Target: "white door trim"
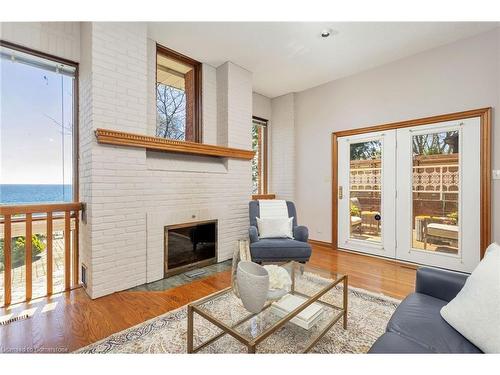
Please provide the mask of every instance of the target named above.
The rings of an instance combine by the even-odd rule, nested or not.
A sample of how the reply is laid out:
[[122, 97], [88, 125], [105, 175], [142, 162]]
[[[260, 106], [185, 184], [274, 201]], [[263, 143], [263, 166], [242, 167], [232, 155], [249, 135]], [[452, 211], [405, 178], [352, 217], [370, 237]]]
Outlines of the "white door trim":
[[[339, 185], [343, 187], [343, 198], [338, 200], [338, 247], [356, 251], [368, 253], [390, 258], [395, 258], [395, 236], [394, 232], [395, 222], [395, 170], [396, 166], [395, 161], [395, 148], [396, 134], [394, 130], [366, 133], [358, 135], [338, 138], [338, 151], [339, 155], [338, 172]], [[381, 176], [382, 185], [381, 194], [381, 214], [382, 218], [381, 231], [381, 244], [350, 238], [350, 201], [349, 178], [350, 168], [349, 164], [350, 158], [350, 145], [354, 143], [359, 143], [374, 140], [380, 140], [382, 145]], [[340, 162], [343, 158], [344, 162]]]
[[[471, 272], [480, 260], [480, 201], [480, 181], [481, 177], [480, 152], [480, 118], [476, 117], [462, 120], [445, 122], [411, 128], [398, 129], [397, 138], [397, 158], [398, 162], [397, 171], [398, 178], [397, 187], [398, 191], [397, 198], [397, 243], [396, 258], [420, 264], [466, 272]], [[413, 213], [413, 199], [412, 195], [413, 185], [413, 161], [411, 153], [411, 136], [433, 132], [446, 131], [459, 130], [459, 168], [460, 172], [459, 191], [459, 238], [458, 242], [459, 250], [457, 255], [418, 249], [413, 248], [412, 239]]]

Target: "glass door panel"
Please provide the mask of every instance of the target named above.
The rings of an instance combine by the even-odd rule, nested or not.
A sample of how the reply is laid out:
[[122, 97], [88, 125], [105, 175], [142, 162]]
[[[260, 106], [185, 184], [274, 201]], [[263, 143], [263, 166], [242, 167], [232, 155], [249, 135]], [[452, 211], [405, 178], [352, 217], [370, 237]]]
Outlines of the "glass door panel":
[[459, 145], [460, 139], [458, 129], [453, 131], [433, 132], [412, 136], [413, 169], [412, 182], [412, 228], [413, 232], [412, 241], [413, 248], [427, 251], [458, 255], [459, 251], [459, 212], [460, 208], [459, 201], [460, 174], [459, 163]]
[[457, 121], [452, 121], [401, 129], [397, 130], [397, 215], [396, 226], [397, 243], [396, 258], [420, 264], [445, 268], [458, 271], [471, 272], [479, 261], [480, 235], [480, 118], [470, 118]]
[[395, 147], [396, 131], [391, 131], [369, 133], [347, 137], [338, 138], [338, 179], [339, 183], [338, 210], [338, 247], [382, 256], [395, 257], [395, 236], [394, 232], [395, 224]]
[[350, 171], [349, 175], [350, 223], [350, 238], [378, 243], [381, 243], [381, 223], [382, 217], [381, 213], [382, 159], [382, 144], [380, 140], [375, 140], [350, 144]]

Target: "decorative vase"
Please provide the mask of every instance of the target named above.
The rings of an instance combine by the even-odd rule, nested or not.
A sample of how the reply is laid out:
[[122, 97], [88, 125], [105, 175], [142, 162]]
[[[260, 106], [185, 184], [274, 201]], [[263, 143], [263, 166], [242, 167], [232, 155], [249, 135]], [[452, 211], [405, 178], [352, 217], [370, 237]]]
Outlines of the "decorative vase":
[[251, 256], [249, 246], [249, 240], [238, 240], [238, 246], [235, 250], [233, 254], [231, 276], [231, 284], [234, 294], [239, 298], [240, 298], [237, 281], [237, 275], [238, 265], [240, 261], [251, 261]]
[[256, 313], [261, 311], [267, 299], [269, 287], [269, 275], [265, 268], [251, 261], [241, 261], [238, 263], [237, 276], [237, 281], [239, 294], [244, 306], [249, 312]]

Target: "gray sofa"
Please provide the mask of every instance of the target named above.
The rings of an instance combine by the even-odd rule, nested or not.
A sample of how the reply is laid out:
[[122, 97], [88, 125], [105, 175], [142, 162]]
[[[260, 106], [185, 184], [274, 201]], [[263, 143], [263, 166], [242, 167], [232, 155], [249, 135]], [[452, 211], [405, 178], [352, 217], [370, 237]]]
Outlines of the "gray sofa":
[[415, 292], [406, 297], [398, 307], [388, 323], [386, 331], [372, 346], [369, 353], [483, 353], [479, 349], [446, 322], [440, 315], [440, 309], [455, 297], [462, 288], [467, 278], [464, 274], [428, 268], [421, 268], [417, 270], [416, 288]]
[[260, 217], [259, 201], [255, 200], [249, 202], [249, 213], [250, 225], [249, 229], [250, 249], [252, 261], [259, 263], [268, 262], [284, 262], [294, 260], [303, 263], [307, 262], [311, 255], [311, 247], [308, 243], [308, 230], [306, 226], [297, 226], [297, 216], [295, 206], [293, 202], [287, 201], [288, 217], [293, 217], [293, 233], [294, 239], [284, 238], [271, 238], [259, 239], [256, 217]]

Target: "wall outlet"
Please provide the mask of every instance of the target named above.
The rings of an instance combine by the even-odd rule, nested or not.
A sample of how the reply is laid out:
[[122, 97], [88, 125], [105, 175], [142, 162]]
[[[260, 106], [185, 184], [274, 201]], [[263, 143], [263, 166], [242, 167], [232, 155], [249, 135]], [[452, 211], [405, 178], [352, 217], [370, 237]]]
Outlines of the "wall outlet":
[[499, 180], [500, 178], [500, 170], [493, 170], [492, 173], [492, 179], [497, 180]]

